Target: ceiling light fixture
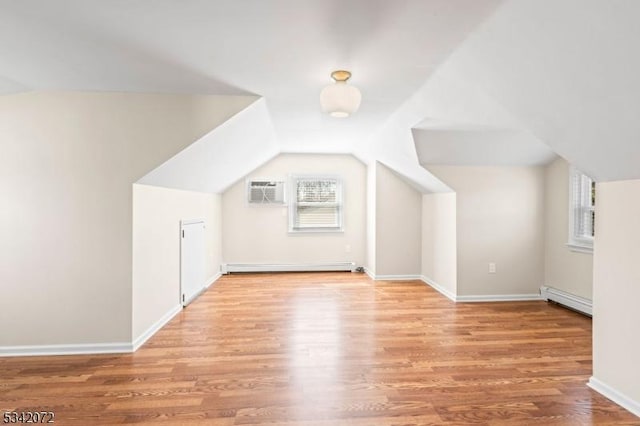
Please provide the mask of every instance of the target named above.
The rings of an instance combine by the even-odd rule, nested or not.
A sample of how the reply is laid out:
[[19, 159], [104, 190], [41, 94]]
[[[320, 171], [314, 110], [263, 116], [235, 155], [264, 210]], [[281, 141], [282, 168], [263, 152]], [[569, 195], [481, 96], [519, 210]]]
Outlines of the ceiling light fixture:
[[320, 101], [323, 112], [327, 113], [333, 117], [340, 118], [344, 118], [349, 116], [358, 110], [361, 102], [361, 94], [359, 89], [351, 85], [347, 85], [347, 81], [351, 76], [350, 71], [341, 70], [337, 70], [331, 73], [334, 83], [323, 88], [320, 94]]

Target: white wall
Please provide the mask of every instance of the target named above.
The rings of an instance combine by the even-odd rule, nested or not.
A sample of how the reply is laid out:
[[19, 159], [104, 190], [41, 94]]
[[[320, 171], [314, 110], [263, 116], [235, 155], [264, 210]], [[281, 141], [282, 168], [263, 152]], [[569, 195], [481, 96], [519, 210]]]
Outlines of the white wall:
[[254, 98], [221, 96], [217, 97], [106, 93], [32, 92], [23, 94], [0, 96], [0, 206], [0, 325], [0, 351], [2, 346], [130, 342], [132, 337], [132, 183], [171, 156], [250, 103]]
[[596, 379], [635, 401], [635, 413], [640, 416], [640, 370], [637, 363], [640, 358], [640, 341], [638, 337], [638, 327], [640, 323], [640, 311], [637, 306], [640, 296], [640, 180], [597, 183], [596, 225], [596, 235], [594, 251], [594, 264], [593, 363], [593, 374]]
[[376, 212], [375, 251], [376, 261], [375, 272], [377, 276], [394, 275], [412, 275], [417, 276], [421, 275], [422, 203], [422, 194], [384, 165], [377, 162], [376, 169]]
[[367, 179], [366, 222], [366, 269], [369, 274], [375, 276], [376, 272], [376, 180], [377, 176], [376, 172], [377, 166], [377, 162], [374, 161], [367, 165]]
[[456, 220], [456, 193], [434, 193], [422, 195], [422, 251], [421, 274], [429, 283], [447, 294], [450, 298], [454, 298], [457, 293], [457, 251]]
[[180, 220], [205, 219], [205, 236], [206, 242], [205, 265], [207, 284], [210, 284], [215, 275], [219, 272], [221, 261], [221, 210], [220, 195], [185, 191], [135, 184], [133, 190], [133, 337], [134, 341], [166, 314], [180, 304]]
[[[343, 180], [344, 204], [344, 233], [288, 233], [288, 222], [287, 207], [247, 205], [246, 197], [246, 182], [243, 178], [222, 194], [222, 220], [223, 262], [228, 263], [290, 263], [294, 264], [345, 261], [354, 261], [359, 266], [364, 264], [366, 257], [366, 167], [352, 155], [281, 154], [261, 167], [249, 174], [247, 178], [266, 178], [278, 180], [286, 180], [289, 174], [339, 174]], [[346, 246], [350, 246], [349, 252]]]
[[544, 284], [591, 300], [592, 296], [593, 272], [593, 254], [571, 251], [567, 246], [569, 231], [569, 207], [570, 199], [569, 182], [570, 166], [563, 158], [558, 158], [546, 167], [545, 176], [545, 271]]
[[[457, 225], [457, 296], [476, 296], [537, 294], [544, 278], [544, 167], [506, 167], [430, 166], [429, 170], [456, 191]], [[490, 262], [496, 263], [496, 274], [488, 274], [488, 266]]]

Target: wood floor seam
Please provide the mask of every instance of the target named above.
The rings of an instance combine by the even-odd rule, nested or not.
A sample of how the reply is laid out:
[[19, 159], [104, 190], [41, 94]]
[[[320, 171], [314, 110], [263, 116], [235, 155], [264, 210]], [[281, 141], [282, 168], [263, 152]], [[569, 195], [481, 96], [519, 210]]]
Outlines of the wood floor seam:
[[421, 281], [373, 281], [363, 273], [323, 273], [235, 274], [225, 275], [132, 354], [0, 358], [0, 412], [47, 410], [56, 413], [55, 424], [84, 425], [150, 424], [167, 425], [285, 425], [308, 426], [356, 425], [377, 426], [424, 425], [640, 425], [640, 419], [586, 386], [592, 374], [592, 319], [543, 301], [455, 304]]

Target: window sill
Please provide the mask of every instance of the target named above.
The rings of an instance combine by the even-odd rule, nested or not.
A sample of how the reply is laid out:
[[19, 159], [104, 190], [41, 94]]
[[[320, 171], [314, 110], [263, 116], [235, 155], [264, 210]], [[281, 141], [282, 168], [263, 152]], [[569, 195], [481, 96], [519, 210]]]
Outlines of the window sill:
[[291, 229], [287, 232], [290, 234], [329, 234], [344, 233], [344, 230], [341, 228], [330, 228], [326, 229], [316, 228], [310, 228], [308, 229]]
[[593, 246], [591, 245], [582, 244], [574, 242], [570, 242], [565, 245], [569, 248], [570, 251], [589, 254], [593, 254]]

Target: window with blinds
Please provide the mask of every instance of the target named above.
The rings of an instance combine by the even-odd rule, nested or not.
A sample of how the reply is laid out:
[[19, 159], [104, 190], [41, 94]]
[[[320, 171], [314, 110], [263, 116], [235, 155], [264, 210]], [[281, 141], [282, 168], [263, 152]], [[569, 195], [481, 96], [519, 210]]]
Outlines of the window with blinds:
[[342, 187], [341, 180], [336, 177], [302, 176], [292, 176], [292, 199], [290, 203], [289, 229], [291, 232], [320, 231], [334, 232], [342, 230]]
[[574, 168], [572, 168], [570, 175], [570, 196], [569, 231], [569, 247], [581, 251], [592, 251], [595, 232], [595, 216], [596, 186], [594, 181], [585, 174]]

